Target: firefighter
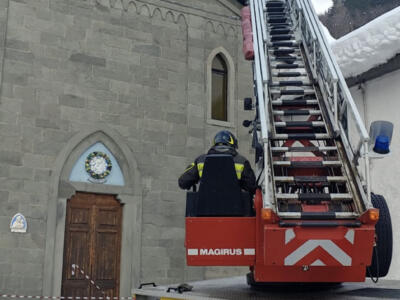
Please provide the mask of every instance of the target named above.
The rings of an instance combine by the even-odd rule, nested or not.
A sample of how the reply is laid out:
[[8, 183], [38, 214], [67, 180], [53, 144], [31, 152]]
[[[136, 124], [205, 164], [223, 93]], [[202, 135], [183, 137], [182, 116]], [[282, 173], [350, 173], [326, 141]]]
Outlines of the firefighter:
[[[255, 193], [256, 187], [256, 182], [254, 173], [248, 160], [237, 152], [238, 142], [234, 135], [230, 131], [224, 130], [217, 133], [214, 139], [213, 144], [207, 154], [220, 154], [224, 155], [228, 154], [232, 155], [235, 165], [236, 174], [241, 188], [247, 191], [252, 195]], [[181, 189], [190, 189], [193, 185], [197, 184], [202, 176], [206, 154], [203, 154], [195, 159], [194, 163], [190, 164], [185, 171], [180, 177], [178, 182]]]

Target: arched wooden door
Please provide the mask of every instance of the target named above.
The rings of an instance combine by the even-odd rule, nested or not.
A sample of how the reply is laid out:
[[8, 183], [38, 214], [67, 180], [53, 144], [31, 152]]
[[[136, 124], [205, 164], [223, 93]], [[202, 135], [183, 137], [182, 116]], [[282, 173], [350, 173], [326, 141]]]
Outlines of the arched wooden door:
[[[122, 206], [114, 195], [103, 195], [77, 192], [67, 203], [65, 234], [62, 289], [62, 296], [89, 297], [119, 297], [120, 258], [121, 244]], [[73, 270], [73, 265], [78, 265], [79, 269]], [[100, 287], [99, 291], [96, 286]]]

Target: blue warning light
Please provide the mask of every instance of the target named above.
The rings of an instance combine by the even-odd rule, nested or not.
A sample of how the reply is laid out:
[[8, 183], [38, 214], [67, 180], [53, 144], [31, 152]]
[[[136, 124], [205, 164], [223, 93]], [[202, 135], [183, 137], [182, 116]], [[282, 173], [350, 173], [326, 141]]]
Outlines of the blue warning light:
[[386, 154], [390, 152], [389, 148], [390, 142], [390, 140], [388, 136], [384, 135], [378, 135], [375, 142], [375, 147], [374, 145], [373, 151], [380, 154]]

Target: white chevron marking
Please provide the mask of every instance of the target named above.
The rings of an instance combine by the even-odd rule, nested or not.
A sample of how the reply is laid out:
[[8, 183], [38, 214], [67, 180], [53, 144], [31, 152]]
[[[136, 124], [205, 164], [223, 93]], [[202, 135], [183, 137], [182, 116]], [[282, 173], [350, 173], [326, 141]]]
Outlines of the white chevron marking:
[[348, 255], [339, 247], [335, 243], [330, 240], [309, 240], [306, 242], [293, 252], [284, 259], [284, 265], [289, 266], [295, 265], [299, 261], [319, 246], [327, 252], [334, 258], [344, 266], [351, 266], [352, 258]]

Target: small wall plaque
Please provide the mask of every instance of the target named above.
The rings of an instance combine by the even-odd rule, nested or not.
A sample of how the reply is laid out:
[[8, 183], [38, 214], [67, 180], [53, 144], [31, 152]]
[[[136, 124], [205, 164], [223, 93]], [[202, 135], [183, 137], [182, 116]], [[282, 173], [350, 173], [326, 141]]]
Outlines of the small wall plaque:
[[26, 218], [20, 213], [16, 213], [11, 220], [10, 225], [11, 232], [26, 233], [27, 229], [27, 223]]

